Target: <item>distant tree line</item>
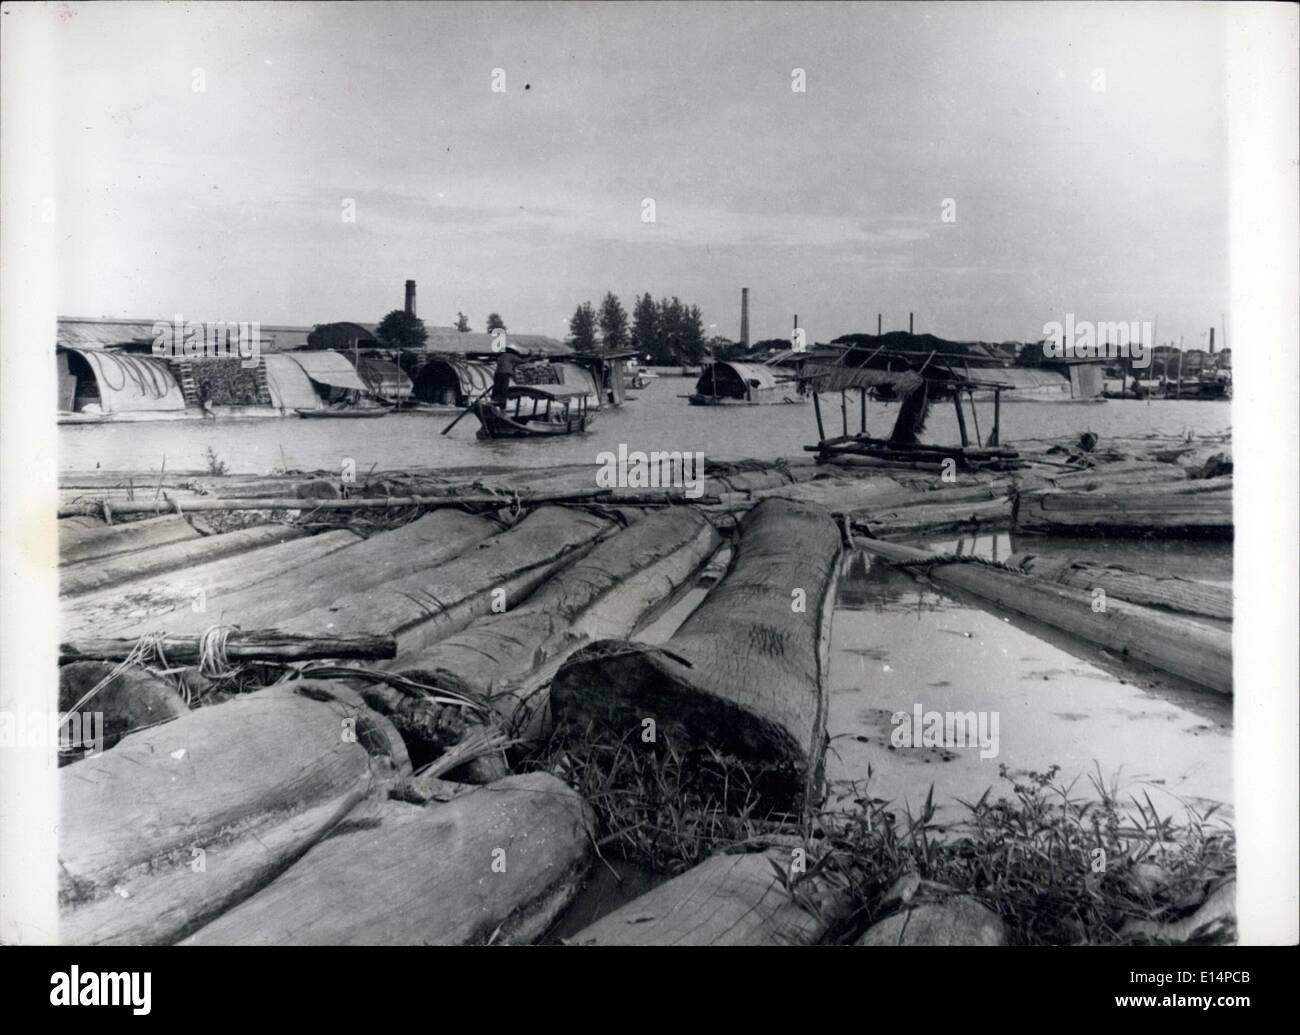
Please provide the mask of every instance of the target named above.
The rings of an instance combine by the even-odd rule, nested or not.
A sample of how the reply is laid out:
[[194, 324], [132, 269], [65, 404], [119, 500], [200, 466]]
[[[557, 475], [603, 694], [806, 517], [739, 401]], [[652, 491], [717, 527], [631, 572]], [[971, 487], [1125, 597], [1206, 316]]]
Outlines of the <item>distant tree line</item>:
[[[589, 301], [578, 305], [570, 321], [570, 341], [575, 351], [581, 352], [634, 350], [641, 359], [660, 365], [692, 364], [700, 362], [706, 352], [706, 342], [702, 313], [698, 306], [685, 304], [676, 296], [655, 301], [649, 292], [636, 299], [630, 319], [619, 298], [612, 291], [605, 294], [598, 311]], [[600, 336], [599, 347], [597, 343], [597, 330]]]

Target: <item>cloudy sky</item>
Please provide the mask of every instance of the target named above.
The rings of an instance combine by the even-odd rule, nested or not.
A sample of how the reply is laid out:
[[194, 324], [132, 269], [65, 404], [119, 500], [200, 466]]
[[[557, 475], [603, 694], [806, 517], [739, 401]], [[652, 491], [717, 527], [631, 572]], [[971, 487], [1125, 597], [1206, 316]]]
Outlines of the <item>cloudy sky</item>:
[[[912, 309], [919, 329], [957, 338], [1037, 338], [1048, 319], [1159, 320], [1158, 336], [1198, 344], [1226, 307], [1225, 9], [1214, 5], [928, 4], [528, 4], [72, 4], [10, 8], [9, 17], [59, 19], [51, 61], [56, 88], [60, 311], [66, 315], [160, 316], [305, 324], [341, 319], [375, 321], [401, 304], [403, 280], [417, 279], [422, 317], [446, 325], [463, 309], [477, 330], [495, 309], [513, 330], [562, 336], [575, 304], [613, 289], [626, 300], [645, 290], [699, 304], [714, 332], [738, 338], [740, 287], [750, 287], [753, 337], [788, 335], [793, 314], [820, 341], [854, 330], [904, 327]], [[654, 223], [642, 220], [644, 198], [654, 199]], [[505, 71], [505, 92], [492, 91], [495, 69]], [[806, 92], [793, 91], [795, 69], [803, 69]]]

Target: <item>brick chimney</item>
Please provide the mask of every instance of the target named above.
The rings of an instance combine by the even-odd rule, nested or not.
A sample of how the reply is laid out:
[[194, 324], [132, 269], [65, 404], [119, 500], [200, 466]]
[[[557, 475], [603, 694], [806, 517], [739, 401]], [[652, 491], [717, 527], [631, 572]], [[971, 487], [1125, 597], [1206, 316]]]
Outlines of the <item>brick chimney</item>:
[[412, 316], [416, 315], [416, 280], [406, 280], [405, 285], [405, 302], [404, 306], [406, 314]]
[[749, 292], [747, 287], [742, 288], [742, 304], [740, 337], [742, 346], [748, 347], [749, 343]]

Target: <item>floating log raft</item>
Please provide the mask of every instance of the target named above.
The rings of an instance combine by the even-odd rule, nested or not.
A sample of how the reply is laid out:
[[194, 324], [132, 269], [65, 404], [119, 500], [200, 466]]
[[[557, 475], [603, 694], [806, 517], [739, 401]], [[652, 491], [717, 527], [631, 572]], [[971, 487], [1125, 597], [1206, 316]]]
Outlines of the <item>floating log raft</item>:
[[625, 638], [675, 596], [713, 553], [721, 541], [715, 529], [697, 510], [676, 509], [652, 514], [608, 538], [508, 613], [487, 615], [460, 632], [424, 650], [404, 655], [388, 666], [401, 674], [442, 687], [492, 697], [504, 725], [513, 727], [517, 707], [527, 699], [533, 712], [547, 703], [534, 695], [568, 657], [590, 640], [613, 637]]
[[400, 740], [387, 721], [369, 712], [347, 687], [304, 681], [281, 685], [189, 713], [170, 722], [127, 736], [114, 749], [60, 769], [60, 941], [73, 944], [170, 944], [260, 888], [336, 824], [392, 771], [408, 766]]
[[261, 547], [276, 545], [309, 535], [310, 528], [278, 523], [257, 526], [206, 537], [183, 540], [106, 558], [97, 558], [63, 566], [60, 570], [60, 594], [66, 596], [72, 596], [215, 560]]
[[[400, 527], [375, 534], [364, 540], [352, 540], [342, 549], [306, 561], [277, 578], [275, 592], [268, 592], [264, 582], [222, 594], [216, 603], [220, 611], [246, 629], [283, 627], [308, 609], [430, 571], [470, 551], [502, 530], [499, 524], [486, 517], [467, 514], [456, 510], [437, 510]], [[210, 601], [207, 615], [187, 612], [171, 615], [159, 625], [174, 633], [203, 631], [212, 623]], [[303, 628], [304, 634], [318, 631]]]
[[762, 501], [744, 518], [728, 572], [673, 637], [659, 648], [609, 639], [581, 650], [562, 667], [552, 684], [552, 709], [556, 722], [581, 730], [591, 724], [606, 727], [618, 737], [642, 727], [642, 719], [654, 718], [658, 732], [680, 746], [711, 748], [742, 758], [771, 764], [770, 792], [774, 800], [790, 803], [820, 794], [825, 740], [827, 650], [840, 536], [831, 514], [819, 507], [775, 499]]
[[527, 944], [539, 937], [577, 893], [589, 865], [591, 817], [580, 796], [548, 773], [508, 777], [441, 804], [415, 805], [394, 801], [366, 804], [265, 889], [200, 930], [184, 943], [191, 945], [410, 945]]
[[490, 613], [495, 600], [509, 609], [542, 584], [552, 573], [587, 553], [599, 538], [614, 530], [614, 523], [584, 511], [555, 507], [540, 507], [510, 529], [481, 543], [479, 547], [432, 570], [394, 579], [362, 591], [341, 596], [334, 601], [294, 617], [282, 626], [287, 632], [371, 632], [397, 636], [399, 653], [419, 649], [464, 628], [474, 619]]
[[1133, 603], [1178, 612], [1231, 621], [1233, 616], [1232, 590], [1228, 587], [1217, 586], [1179, 577], [1143, 572], [1121, 566], [1074, 559], [1060, 560], [1036, 556], [1030, 553], [1018, 553], [1007, 559], [1007, 566], [1021, 569], [1040, 578], [1085, 590], [1100, 587], [1107, 594]]
[[182, 517], [167, 516], [111, 526], [96, 518], [84, 516], [64, 519], [58, 522], [60, 565], [69, 565], [105, 559], [122, 554], [152, 549], [174, 543], [201, 539], [200, 532]]
[[253, 586], [269, 596], [279, 579], [315, 558], [324, 557], [359, 541], [359, 537], [349, 530], [335, 530], [251, 551], [65, 600], [62, 607], [65, 640], [108, 635], [136, 637], [163, 627], [171, 631], [196, 632], [222, 622], [238, 622], [239, 615], [224, 614], [223, 597]]
[[[715, 856], [605, 916], [568, 940], [573, 945], [771, 945], [814, 944], [824, 939], [833, 921], [844, 917], [848, 909], [847, 896], [831, 891], [814, 878], [803, 882], [792, 871], [792, 851], [776, 848], [757, 853]], [[797, 898], [777, 875], [778, 868], [794, 882]]]
[[981, 599], [1081, 637], [1126, 657], [1148, 664], [1215, 691], [1232, 694], [1231, 634], [1215, 626], [1117, 599], [1106, 598], [1103, 610], [1096, 610], [1093, 594], [990, 564], [965, 562], [900, 544], [861, 539], [855, 543], [867, 551], [920, 572], [932, 582], [965, 591]]
[[1021, 530], [1057, 534], [1230, 538], [1233, 532], [1232, 491], [1165, 493], [1133, 489], [1089, 492], [1031, 491], [1020, 495], [1016, 512], [1016, 527]]

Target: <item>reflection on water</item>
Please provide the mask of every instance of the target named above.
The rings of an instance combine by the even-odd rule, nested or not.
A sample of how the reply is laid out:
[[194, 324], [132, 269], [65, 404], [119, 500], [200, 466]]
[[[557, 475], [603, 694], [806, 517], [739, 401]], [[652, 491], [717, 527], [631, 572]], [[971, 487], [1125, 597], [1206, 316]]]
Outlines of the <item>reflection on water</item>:
[[[1043, 770], [1056, 763], [1067, 780], [1080, 775], [1079, 793], [1088, 793], [1086, 776], [1099, 765], [1104, 778], [1118, 777], [1126, 791], [1146, 790], [1163, 809], [1176, 809], [1179, 801], [1231, 803], [1231, 701], [1151, 670], [1140, 671], [1067, 634], [1018, 616], [989, 613], [975, 601], [957, 600], [858, 551], [844, 556], [832, 634], [829, 777], [835, 780], [862, 780], [871, 766], [873, 795], [918, 807], [933, 783], [936, 801], [974, 800], [990, 785], [1003, 794], [998, 768]], [[925, 711], [998, 712], [1000, 755], [982, 760], [978, 749], [904, 748], [890, 744], [895, 712], [911, 713], [918, 703]], [[927, 544], [936, 549], [1003, 558], [1021, 545], [1004, 533]], [[1182, 545], [1181, 562], [1194, 568], [1200, 548]], [[1159, 549], [1161, 560], [1180, 551], [1167, 545]]]

